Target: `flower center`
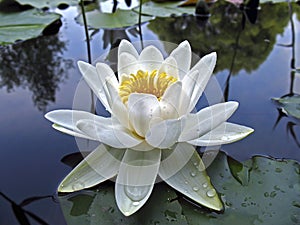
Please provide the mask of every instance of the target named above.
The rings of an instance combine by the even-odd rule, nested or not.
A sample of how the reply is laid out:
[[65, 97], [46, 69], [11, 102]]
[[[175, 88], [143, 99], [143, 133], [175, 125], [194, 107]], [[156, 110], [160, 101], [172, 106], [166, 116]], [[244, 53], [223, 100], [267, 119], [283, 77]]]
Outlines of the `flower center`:
[[155, 95], [158, 99], [159, 100], [163, 95], [166, 89], [172, 84], [177, 81], [177, 78], [168, 75], [164, 72], [159, 74], [158, 75], [157, 70], [153, 70], [150, 74], [146, 71], [139, 70], [136, 74], [132, 74], [122, 81], [119, 87], [119, 94], [124, 104], [126, 104], [131, 93], [143, 93]]

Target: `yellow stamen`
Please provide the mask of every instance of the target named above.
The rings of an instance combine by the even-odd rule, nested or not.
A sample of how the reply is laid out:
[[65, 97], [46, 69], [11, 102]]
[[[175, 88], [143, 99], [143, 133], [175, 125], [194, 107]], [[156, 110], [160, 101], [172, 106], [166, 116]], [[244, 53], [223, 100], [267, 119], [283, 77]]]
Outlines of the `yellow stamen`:
[[131, 93], [143, 93], [155, 95], [159, 101], [167, 88], [172, 84], [177, 81], [177, 78], [168, 75], [164, 72], [159, 74], [158, 75], [157, 70], [153, 70], [150, 74], [146, 71], [147, 72], [140, 70], [135, 74], [130, 74], [129, 78], [122, 81], [119, 87], [119, 94], [124, 104], [126, 104]]

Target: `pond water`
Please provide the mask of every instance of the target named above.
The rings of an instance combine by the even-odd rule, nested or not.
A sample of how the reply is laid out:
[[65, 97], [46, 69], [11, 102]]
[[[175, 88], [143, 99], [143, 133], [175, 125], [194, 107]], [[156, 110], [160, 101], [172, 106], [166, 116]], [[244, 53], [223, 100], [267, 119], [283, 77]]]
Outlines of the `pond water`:
[[[288, 158], [300, 161], [300, 121], [284, 114], [272, 100], [283, 96], [300, 94], [300, 76], [299, 72], [300, 62], [300, 4], [293, 4], [291, 9], [287, 3], [261, 5], [255, 25], [247, 19], [243, 22], [243, 12], [233, 5], [217, 2], [211, 9], [211, 16], [208, 21], [198, 20], [192, 16], [185, 16], [155, 19], [142, 25], [142, 40], [154, 40], [170, 42], [178, 44], [185, 39], [190, 41], [193, 52], [200, 56], [215, 50], [218, 54], [217, 66], [214, 73], [227, 99], [239, 101], [240, 105], [230, 121], [255, 128], [254, 133], [245, 139], [230, 145], [222, 146], [222, 150], [238, 160], [245, 160], [256, 154], [271, 156], [277, 158]], [[76, 62], [80, 60], [87, 61], [87, 54], [84, 29], [73, 20], [79, 11], [76, 7], [70, 7], [64, 10], [55, 9], [63, 15], [61, 28], [57, 35], [43, 36], [6, 47], [0, 48], [0, 100], [1, 104], [0, 129], [1, 138], [0, 177], [0, 191], [4, 198], [0, 198], [0, 225], [19, 224], [11, 205], [32, 197], [46, 196], [45, 198], [37, 201], [30, 202], [25, 208], [50, 224], [66, 224], [56, 198], [52, 198], [59, 183], [71, 168], [60, 161], [64, 156], [79, 151], [74, 138], [54, 131], [43, 115], [47, 111], [64, 108], [72, 108], [74, 94], [81, 77]], [[129, 29], [105, 30], [94, 30], [91, 42], [92, 60], [106, 53], [118, 43], [119, 39], [126, 38], [133, 42], [140, 40], [139, 31], [134, 27]], [[32, 224], [37, 224], [31, 220]]]

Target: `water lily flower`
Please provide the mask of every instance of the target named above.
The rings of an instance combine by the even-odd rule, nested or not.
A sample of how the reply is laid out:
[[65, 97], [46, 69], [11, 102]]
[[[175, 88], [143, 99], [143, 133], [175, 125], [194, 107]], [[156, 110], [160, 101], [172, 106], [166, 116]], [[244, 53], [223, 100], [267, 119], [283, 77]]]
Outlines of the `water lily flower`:
[[223, 206], [205, 171], [205, 167], [194, 146], [210, 146], [226, 144], [242, 139], [251, 133], [253, 129], [237, 124], [226, 122], [238, 107], [238, 103], [233, 101], [211, 105], [197, 112], [193, 111], [209, 80], [216, 63], [216, 53], [212, 53], [203, 57], [191, 68], [191, 48], [187, 40], [183, 42], [165, 59], [160, 51], [155, 46], [149, 46], [143, 49], [140, 55], [130, 42], [123, 40], [120, 44], [118, 51], [118, 80], [112, 69], [104, 63], [98, 63], [94, 66], [79, 60], [78, 65], [85, 80], [98, 98], [112, 116], [107, 118], [83, 111], [69, 110], [58, 110], [47, 113], [45, 117], [53, 123], [54, 128], [64, 133], [78, 137], [99, 141], [101, 144], [92, 152], [63, 180], [58, 189], [61, 192], [71, 192], [94, 186], [108, 179], [116, 178], [115, 193], [117, 205], [124, 215], [129, 216], [142, 207], [150, 196], [155, 182], [159, 177], [172, 187], [198, 203], [215, 210], [221, 210]]

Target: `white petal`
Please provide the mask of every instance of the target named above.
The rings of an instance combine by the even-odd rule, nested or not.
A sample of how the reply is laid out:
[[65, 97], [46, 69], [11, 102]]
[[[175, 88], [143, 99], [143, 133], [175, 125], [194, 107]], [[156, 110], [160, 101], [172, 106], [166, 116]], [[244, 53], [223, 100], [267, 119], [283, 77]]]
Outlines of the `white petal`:
[[126, 151], [121, 164], [117, 178], [115, 188], [116, 201], [119, 208], [122, 213], [126, 216], [128, 216], [132, 214], [142, 207], [150, 196], [156, 179], [159, 167], [161, 156], [161, 150], [157, 149], [152, 150], [147, 152], [135, 151], [130, 149]]
[[109, 79], [111, 83], [112, 83], [115, 88], [117, 88], [119, 84], [118, 83], [118, 79], [117, 81], [116, 76], [112, 69], [106, 64], [104, 63], [97, 63], [96, 66], [96, 70], [99, 76], [104, 87], [105, 87], [106, 80], [108, 80]]
[[176, 60], [179, 73], [179, 77], [181, 81], [182, 80], [185, 74], [189, 71], [191, 64], [191, 49], [190, 45], [188, 41], [183, 41], [185, 42], [180, 43], [178, 47], [171, 52], [170, 56], [175, 58], [175, 60]]
[[198, 138], [203, 135], [212, 130], [228, 119], [234, 112], [238, 106], [238, 102], [230, 102], [220, 103], [205, 108], [201, 110], [195, 114], [189, 114], [184, 116], [183, 120], [185, 120], [185, 126], [179, 139], [180, 142], [183, 142]]
[[56, 130], [69, 135], [76, 137], [92, 140], [96, 140], [95, 139], [86, 135], [81, 132], [77, 132], [61, 126], [56, 124], [53, 124], [52, 127]]
[[89, 188], [115, 176], [119, 169], [120, 163], [124, 154], [124, 150], [108, 148], [101, 144], [92, 152], [71, 171], [64, 179], [59, 186], [58, 189], [59, 192], [71, 192], [80, 190], [85, 188]]
[[77, 124], [78, 129], [82, 132], [91, 137], [101, 142], [113, 147], [118, 148], [130, 148], [140, 144], [143, 140], [133, 135], [131, 131], [126, 129], [115, 120], [110, 118], [99, 117], [97, 120], [80, 120]]
[[[85, 80], [94, 93], [97, 97], [102, 103], [106, 108], [106, 109], [110, 111], [110, 109], [107, 102], [108, 102], [108, 97], [110, 97], [105, 94], [105, 87], [103, 82], [101, 78], [97, 72], [96, 68], [90, 64], [86, 63], [82, 61], [78, 61], [78, 65], [79, 69]], [[108, 70], [104, 71], [109, 73], [107, 75], [106, 73], [104, 74], [103, 72], [102, 76], [110, 76], [110, 75], [112, 71], [106, 71]]]
[[172, 76], [176, 78], [178, 78], [178, 68], [177, 63], [174, 57], [170, 56], [171, 57], [166, 58], [162, 63], [158, 71], [158, 74], [165, 73], [170, 76]]
[[93, 138], [87, 136], [77, 129], [76, 124], [79, 120], [84, 119], [89, 119], [93, 120], [96, 115], [93, 114], [88, 112], [83, 111], [71, 110], [54, 110], [45, 114], [45, 118], [54, 123], [53, 128], [57, 130], [70, 135], [94, 140]]
[[160, 117], [160, 110], [159, 103], [157, 99], [154, 95], [135, 93], [134, 93], [129, 96], [128, 103], [128, 109], [129, 119], [133, 127], [137, 134], [143, 137], [144, 137], [149, 129], [149, 125], [152, 120], [158, 117]]
[[178, 119], [173, 119], [171, 120], [164, 120], [161, 122], [154, 125], [152, 125], [145, 138], [148, 143], [152, 146], [163, 149], [168, 148], [172, 146], [177, 142], [183, 128], [182, 121]]
[[162, 154], [162, 158], [159, 171], [159, 175], [163, 180], [167, 180], [168, 179], [174, 175], [180, 170], [183, 168], [193, 155], [195, 150], [193, 146], [187, 143], [178, 143], [175, 147], [174, 149], [163, 149]]
[[172, 119], [180, 117], [181, 109], [180, 110], [181, 104], [181, 103], [182, 83], [179, 81], [177, 81], [169, 87], [167, 89], [161, 99], [159, 103], [161, 108], [161, 115], [163, 119]]
[[[179, 154], [178, 156], [172, 157], [174, 160], [162, 165], [159, 171], [159, 176], [163, 178], [166, 183], [175, 189], [196, 202], [209, 208], [220, 211], [223, 207], [221, 202], [215, 190], [210, 182], [210, 179], [206, 173], [204, 165], [199, 155], [196, 151], [192, 146], [184, 146], [184, 148], [190, 148], [190, 151], [194, 150], [192, 155], [190, 159], [182, 166], [180, 159], [182, 155], [179, 150], [175, 154]], [[170, 177], [168, 175], [172, 173], [171, 169], [175, 169], [176, 165], [183, 168], [180, 170], [174, 175]]]
[[125, 52], [130, 54], [136, 58], [137, 60], [139, 56], [139, 55], [137, 51], [133, 45], [128, 41], [124, 39], [123, 39], [120, 44], [118, 48], [118, 57], [123, 53]]
[[181, 107], [183, 114], [185, 114], [191, 112], [190, 107], [193, 93], [195, 89], [198, 89], [195, 87], [197, 84], [197, 80], [199, 76], [199, 71], [197, 70], [193, 70], [191, 73], [191, 71], [183, 78], [182, 83], [182, 95], [181, 99], [182, 105], [185, 104], [185, 107]]
[[111, 114], [115, 116], [123, 126], [129, 129], [131, 129], [131, 127], [129, 123], [129, 118], [126, 106], [122, 102], [117, 90], [114, 86], [110, 80], [107, 80], [107, 86], [108, 94], [106, 94], [110, 96], [108, 103], [111, 110]]
[[239, 140], [244, 138], [250, 134], [254, 131], [253, 129], [248, 127], [236, 124], [225, 122], [213, 130], [206, 134], [196, 139], [187, 142], [193, 145], [200, 146], [213, 146], [231, 143]]
[[[193, 67], [189, 73], [189, 74], [193, 74], [194, 70], [199, 72], [197, 77], [191, 78], [189, 79], [194, 79], [195, 85], [191, 85], [194, 87], [193, 90], [191, 97], [191, 101], [188, 112], [192, 111], [203, 92], [211, 76], [216, 63], [217, 56], [215, 52], [210, 54], [209, 54], [201, 58], [199, 62]], [[183, 85], [184, 87], [185, 89], [185, 85]], [[185, 81], [182, 82], [185, 83]]]
[[139, 57], [139, 63], [141, 67], [142, 70], [150, 72], [154, 70], [158, 70], [160, 66], [163, 61], [163, 56], [162, 54], [156, 47], [152, 46], [147, 46], [147, 47], [143, 49]]
[[137, 70], [139, 69], [138, 67], [138, 63], [136, 57], [126, 52], [124, 52], [120, 54], [118, 60], [118, 75], [119, 81], [122, 80], [121, 77], [124, 74], [128, 75], [132, 74], [136, 74]]

